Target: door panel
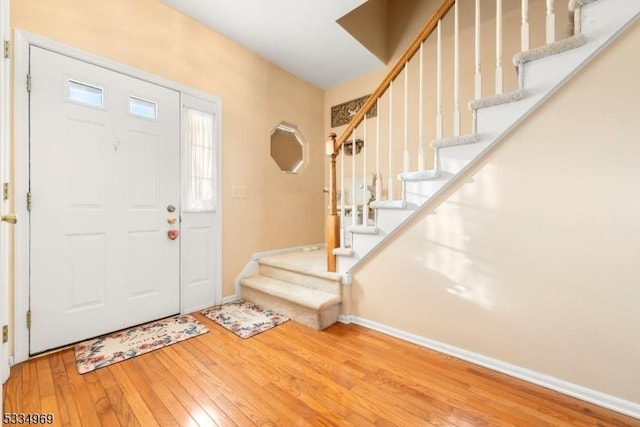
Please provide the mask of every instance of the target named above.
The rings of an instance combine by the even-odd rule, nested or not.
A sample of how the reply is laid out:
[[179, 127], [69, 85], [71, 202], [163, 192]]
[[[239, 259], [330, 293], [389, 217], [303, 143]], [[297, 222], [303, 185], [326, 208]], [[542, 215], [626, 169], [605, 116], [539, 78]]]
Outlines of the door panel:
[[127, 290], [127, 298], [131, 300], [159, 295], [161, 290], [157, 287], [160, 283], [158, 275], [159, 268], [158, 261], [160, 258], [158, 251], [163, 239], [158, 230], [129, 232], [129, 242], [128, 246], [130, 251], [128, 256], [129, 268], [129, 281], [130, 285]]
[[[67, 122], [67, 128], [70, 138], [66, 140], [65, 163], [68, 167], [65, 171], [66, 178], [65, 182], [67, 193], [65, 198], [68, 202], [68, 209], [96, 209], [100, 210], [104, 209], [106, 184], [107, 179], [104, 160], [105, 153], [104, 151], [106, 131], [105, 124], [99, 123], [91, 123], [71, 118]], [[82, 162], [73, 161], [75, 157], [82, 158]], [[74, 179], [79, 176], [85, 177], [85, 179]]]
[[[167, 237], [167, 204], [179, 205], [179, 94], [175, 91], [33, 46], [30, 50], [32, 89], [30, 97], [30, 176], [33, 205], [31, 213], [31, 275], [30, 292], [32, 319], [30, 334], [30, 354], [36, 353], [179, 312], [179, 245]], [[131, 96], [149, 101], [159, 114], [156, 119], [129, 112]]]
[[67, 306], [69, 312], [105, 306], [107, 293], [106, 236], [103, 232], [98, 234], [91, 234], [66, 236], [66, 249], [67, 268], [64, 281], [69, 284], [68, 301]]
[[137, 132], [130, 132], [129, 136], [128, 165], [128, 193], [129, 209], [158, 209], [156, 201], [156, 187], [155, 189], [157, 169], [156, 165], [157, 149], [158, 142], [156, 136]]

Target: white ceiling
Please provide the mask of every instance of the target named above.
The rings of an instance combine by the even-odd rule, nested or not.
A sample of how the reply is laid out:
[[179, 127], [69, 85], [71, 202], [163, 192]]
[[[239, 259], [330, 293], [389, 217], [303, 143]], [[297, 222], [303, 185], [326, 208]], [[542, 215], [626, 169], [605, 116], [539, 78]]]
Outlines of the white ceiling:
[[218, 33], [223, 35], [297, 76], [323, 89], [332, 87], [380, 67], [383, 63], [340, 26], [336, 21], [367, 0], [160, 0], [165, 4], [206, 25]]

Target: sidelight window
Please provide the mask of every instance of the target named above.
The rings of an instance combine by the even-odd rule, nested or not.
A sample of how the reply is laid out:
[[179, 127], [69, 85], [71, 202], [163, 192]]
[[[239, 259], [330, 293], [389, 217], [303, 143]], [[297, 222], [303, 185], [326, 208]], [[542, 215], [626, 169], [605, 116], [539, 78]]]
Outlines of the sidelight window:
[[183, 145], [183, 171], [185, 179], [183, 186], [183, 209], [187, 212], [209, 212], [214, 210], [215, 204], [215, 134], [215, 118], [213, 114], [189, 108], [185, 108], [185, 141]]

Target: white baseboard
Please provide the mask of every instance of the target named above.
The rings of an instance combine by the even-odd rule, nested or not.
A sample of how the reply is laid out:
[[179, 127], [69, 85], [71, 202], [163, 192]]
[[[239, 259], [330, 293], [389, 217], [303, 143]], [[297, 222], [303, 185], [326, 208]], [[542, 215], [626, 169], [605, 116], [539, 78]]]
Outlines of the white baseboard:
[[231, 295], [223, 298], [221, 304], [225, 304], [233, 302], [239, 300], [241, 297], [238, 295]]
[[345, 324], [349, 324], [352, 323], [351, 320], [351, 316], [349, 315], [340, 314], [338, 317], [338, 321], [341, 323]]
[[340, 315], [338, 319], [341, 323], [352, 323], [358, 325], [446, 354], [511, 376], [534, 384], [542, 386], [596, 405], [636, 418], [640, 419], [640, 404], [610, 395], [531, 370], [447, 344], [362, 318], [350, 315]]

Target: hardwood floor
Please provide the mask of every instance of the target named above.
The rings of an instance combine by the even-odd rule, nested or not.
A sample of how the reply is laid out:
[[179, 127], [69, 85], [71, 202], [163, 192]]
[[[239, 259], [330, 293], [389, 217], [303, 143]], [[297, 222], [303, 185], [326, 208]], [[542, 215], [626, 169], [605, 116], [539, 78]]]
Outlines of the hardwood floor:
[[85, 426], [223, 425], [314, 426], [319, 425], [358, 426], [381, 425], [415, 426], [428, 425], [451, 426], [640, 426], [639, 421], [560, 394], [358, 326], [337, 324], [320, 333], [290, 322], [244, 341], [197, 313], [197, 318], [210, 328], [208, 333], [147, 354], [82, 375], [77, 374], [72, 348], [40, 357], [13, 367], [4, 391], [4, 413], [54, 413], [56, 425]]

